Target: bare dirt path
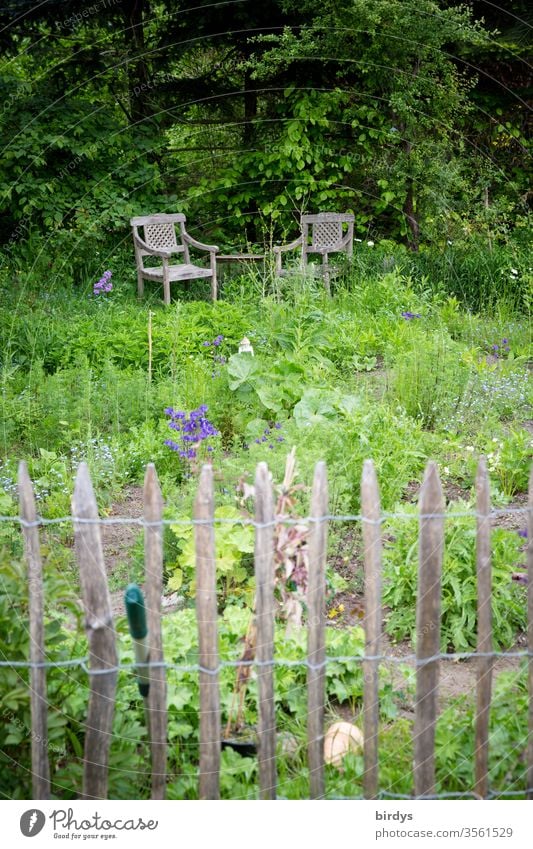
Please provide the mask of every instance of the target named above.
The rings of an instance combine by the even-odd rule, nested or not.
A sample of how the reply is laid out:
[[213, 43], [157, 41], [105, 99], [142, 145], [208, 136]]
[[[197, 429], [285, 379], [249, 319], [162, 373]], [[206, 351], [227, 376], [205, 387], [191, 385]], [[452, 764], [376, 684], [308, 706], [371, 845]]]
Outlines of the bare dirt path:
[[[102, 540], [107, 571], [110, 578], [114, 578], [113, 584], [122, 583], [122, 587], [110, 591], [113, 616], [125, 616], [123, 597], [127, 584], [136, 578], [142, 589], [144, 585], [139, 575], [133, 575], [140, 570], [134, 568], [134, 550], [142, 533], [142, 529], [138, 524], [133, 523], [107, 524], [102, 526]], [[138, 519], [143, 516], [143, 488], [138, 486], [127, 486], [124, 491], [123, 497], [112, 505], [107, 515], [108, 518], [118, 517]], [[176, 592], [162, 598], [162, 612], [166, 613], [176, 609], [180, 604], [181, 599]]]

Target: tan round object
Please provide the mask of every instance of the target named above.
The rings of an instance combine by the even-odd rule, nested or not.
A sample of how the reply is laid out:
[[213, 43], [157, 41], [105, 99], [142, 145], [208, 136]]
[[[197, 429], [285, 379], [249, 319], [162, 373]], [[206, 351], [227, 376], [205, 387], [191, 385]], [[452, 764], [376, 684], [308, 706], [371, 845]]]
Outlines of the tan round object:
[[325, 763], [340, 767], [344, 758], [349, 752], [356, 753], [363, 751], [363, 743], [364, 739], [361, 730], [356, 726], [348, 722], [340, 721], [331, 725], [327, 730], [324, 741], [324, 755]]

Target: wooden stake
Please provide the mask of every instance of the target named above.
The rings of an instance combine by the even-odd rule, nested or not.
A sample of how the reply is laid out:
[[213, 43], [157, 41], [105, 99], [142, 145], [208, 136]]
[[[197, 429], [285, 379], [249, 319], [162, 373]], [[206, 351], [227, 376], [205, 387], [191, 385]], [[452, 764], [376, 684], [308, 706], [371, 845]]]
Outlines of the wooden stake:
[[114, 628], [98, 518], [97, 505], [87, 465], [82, 462], [78, 469], [72, 503], [74, 522], [75, 542], [86, 620], [85, 624], [89, 643], [90, 689], [85, 739], [83, 789], [81, 799], [106, 799], [108, 787], [108, 762], [112, 731], [117, 675], [117, 660], [116, 637]]
[[527, 523], [528, 539], [526, 551], [527, 573], [528, 580], [527, 591], [528, 624], [527, 629], [528, 650], [529, 654], [528, 661], [528, 679], [529, 699], [528, 722], [527, 769], [527, 799], [533, 799], [533, 467], [532, 465], [529, 481], [528, 516]]
[[[44, 597], [39, 532], [37, 526], [29, 527], [23, 523], [22, 527], [25, 555], [28, 566], [30, 642], [31, 727], [32, 797], [37, 800], [50, 798], [50, 773], [48, 751], [46, 667], [37, 665], [44, 663], [46, 659], [44, 644]], [[26, 463], [21, 461], [18, 472], [18, 483], [20, 516], [26, 523], [36, 523], [37, 515], [34, 494]]]
[[[163, 527], [162, 523], [163, 500], [157, 475], [154, 464], [147, 464], [144, 483], [144, 519], [149, 524], [145, 529], [144, 540], [145, 562], [145, 588], [148, 624], [149, 656], [151, 662], [160, 664], [164, 661], [161, 621], [161, 602], [163, 583]], [[147, 699], [152, 768], [152, 799], [164, 799], [166, 790], [167, 711], [166, 702], [166, 671], [164, 667], [150, 667], [150, 690]]]
[[196, 562], [196, 604], [199, 639], [199, 663], [203, 670], [199, 672], [200, 692], [200, 759], [199, 792], [200, 799], [218, 799], [220, 795], [219, 782], [221, 731], [218, 665], [218, 648], [215, 539], [213, 522], [214, 516], [213, 474], [211, 465], [203, 465], [201, 472], [199, 486], [194, 508], [195, 528]]
[[[478, 466], [476, 482], [477, 531], [476, 540], [477, 582], [477, 610], [478, 628], [477, 651], [481, 653], [492, 652], [492, 617], [491, 613], [492, 587], [490, 533], [490, 489], [486, 459], [481, 457]], [[478, 657], [477, 663], [476, 713], [475, 728], [475, 793], [482, 798], [487, 798], [489, 789], [488, 784], [488, 765], [489, 717], [491, 698], [493, 659], [489, 657]]]
[[[274, 524], [274, 507], [272, 485], [266, 463], [258, 463], [255, 480], [255, 519], [259, 526], [255, 532], [256, 617], [257, 633], [256, 657], [259, 664], [270, 664], [274, 654]], [[261, 799], [276, 799], [276, 732], [273, 665], [259, 665], [257, 671], [259, 706], [259, 779]]]
[[425, 661], [440, 653], [440, 608], [444, 526], [442, 490], [436, 464], [430, 461], [427, 466], [420, 496], [420, 525], [418, 587], [416, 630], [417, 677], [414, 734], [414, 771], [415, 797], [435, 795], [435, 771], [434, 754], [439, 664], [438, 660]]
[[[365, 656], [379, 656], [382, 625], [381, 598], [382, 563], [382, 548], [380, 518], [380, 501], [378, 484], [373, 462], [368, 460], [364, 462], [361, 485], [361, 497], [363, 521], [362, 528], [364, 547], [365, 581], [365, 616], [364, 620], [365, 640]], [[364, 760], [363, 789], [365, 799], [376, 799], [378, 794], [378, 735], [379, 713], [379, 691], [378, 687], [379, 661], [364, 660], [363, 665]]]
[[328, 490], [326, 466], [324, 462], [318, 462], [315, 469], [312, 493], [311, 516], [313, 520], [309, 536], [309, 570], [307, 596], [308, 614], [308, 699], [308, 759], [310, 778], [310, 798], [323, 798], [325, 794], [324, 765], [324, 721], [325, 699], [325, 610], [325, 569], [327, 549], [327, 522], [324, 518], [328, 511]]

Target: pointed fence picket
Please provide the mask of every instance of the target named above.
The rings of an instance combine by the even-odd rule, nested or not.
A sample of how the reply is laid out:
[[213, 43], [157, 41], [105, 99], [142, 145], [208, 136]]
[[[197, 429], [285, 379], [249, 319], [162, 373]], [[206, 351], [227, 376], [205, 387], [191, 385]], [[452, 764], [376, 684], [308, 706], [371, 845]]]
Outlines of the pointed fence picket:
[[158, 665], [151, 669], [148, 699], [148, 719], [151, 750], [152, 782], [151, 799], [164, 799], [166, 788], [167, 719], [166, 696], [166, 677], [164, 663], [161, 620], [161, 603], [163, 588], [163, 527], [162, 522], [163, 500], [154, 464], [149, 464], [146, 469], [144, 485], [144, 507], [145, 531], [144, 540], [145, 562], [145, 587], [148, 625], [149, 661]]
[[[489, 655], [492, 651], [492, 618], [491, 611], [492, 589], [490, 533], [490, 488], [486, 461], [484, 457], [479, 462], [476, 479], [477, 532], [476, 537], [478, 636], [477, 651], [482, 655]], [[475, 725], [475, 792], [481, 798], [486, 798], [489, 792], [488, 775], [489, 718], [491, 698], [493, 658], [491, 656], [480, 656], [477, 660], [476, 714]]]
[[[119, 662], [95, 496], [86, 464], [79, 465], [72, 502], [75, 543], [89, 646], [89, 694], [86, 726], [82, 799], [107, 798], [109, 757]], [[428, 463], [419, 499], [419, 564], [416, 609], [416, 694], [414, 728], [414, 796], [424, 799], [435, 795], [435, 735], [440, 658], [441, 584], [444, 538], [444, 509], [442, 489], [436, 465]], [[221, 728], [213, 470], [208, 464], [202, 468], [194, 508], [194, 527], [196, 558], [196, 605], [199, 641], [199, 795], [203, 800], [220, 798]], [[272, 484], [267, 464], [258, 464], [255, 481], [255, 663], [258, 686], [258, 754], [260, 799], [276, 799], [276, 725], [274, 693], [275, 541], [276, 523], [284, 520], [275, 516]], [[325, 798], [324, 732], [326, 655], [325, 644], [325, 577], [328, 520], [328, 483], [325, 463], [317, 463], [313, 482], [308, 540], [307, 713], [308, 757], [311, 798]], [[363, 679], [364, 766], [363, 792], [366, 799], [379, 799], [379, 669], [382, 628], [382, 517], [376, 472], [371, 461], [364, 462], [361, 489], [365, 592]], [[161, 601], [163, 585], [163, 499], [153, 464], [146, 468], [144, 495], [145, 588], [149, 637], [149, 694], [145, 701], [151, 754], [151, 797], [156, 800], [165, 798], [167, 742], [166, 679], [161, 626]], [[46, 655], [44, 641], [44, 605], [38, 517], [30, 478], [25, 463], [19, 465], [20, 516], [29, 581], [33, 798], [50, 798], [50, 778], [47, 739]], [[491, 611], [490, 484], [485, 460], [481, 457], [476, 478], [478, 624], [475, 735], [475, 781], [472, 794], [481, 799], [491, 796], [488, 780], [489, 724], [493, 657]], [[529, 483], [527, 556], [529, 729], [527, 753], [527, 798], [533, 798], [533, 469]]]
[[196, 556], [196, 604], [199, 640], [199, 716], [200, 734], [199, 791], [200, 799], [218, 799], [220, 795], [220, 751], [221, 729], [218, 666], [219, 662], [217, 622], [216, 568], [214, 521], [213, 473], [210, 465], [203, 465], [194, 509]]
[[32, 665], [30, 674], [32, 734], [31, 739], [32, 771], [32, 790], [34, 799], [50, 799], [50, 773], [48, 751], [46, 668], [41, 665], [46, 659], [44, 643], [44, 603], [42, 565], [35, 499], [32, 485], [25, 461], [19, 464], [18, 483], [19, 499], [25, 554], [28, 566], [29, 606], [30, 643], [30, 661]]
[[444, 508], [442, 490], [436, 464], [428, 463], [419, 500], [420, 514], [419, 558], [416, 627], [416, 661], [417, 665], [414, 737], [414, 773], [415, 795], [421, 797], [435, 794], [435, 766], [434, 761], [439, 669], [439, 661], [434, 658], [440, 651], [440, 625], [441, 575], [443, 551], [444, 525], [443, 512]]
[[77, 474], [72, 502], [76, 551], [80, 573], [80, 578], [85, 616], [85, 626], [88, 638], [90, 687], [85, 737], [83, 786], [82, 799], [106, 799], [108, 787], [108, 764], [112, 730], [116, 689], [118, 660], [114, 627], [98, 517], [97, 505], [87, 465], [81, 462]]
[[378, 679], [379, 673], [379, 661], [372, 658], [379, 657], [382, 626], [381, 576], [382, 570], [382, 549], [380, 515], [380, 499], [377, 479], [373, 462], [368, 460], [364, 463], [361, 483], [362, 527], [364, 549], [365, 605], [364, 619], [365, 641], [365, 659], [363, 663], [363, 711], [364, 757], [363, 791], [366, 799], [376, 799], [378, 794], [378, 747], [379, 701]]
[[260, 799], [274, 799], [276, 795], [276, 723], [275, 719], [273, 662], [274, 650], [274, 580], [275, 574], [274, 551], [274, 506], [272, 485], [266, 463], [260, 463], [257, 468], [255, 480], [255, 516], [256, 524], [255, 547], [256, 603], [256, 657], [258, 664], [257, 674], [259, 707], [258, 738], [258, 754]]
[[528, 580], [527, 589], [528, 623], [527, 630], [528, 664], [528, 691], [529, 695], [527, 769], [527, 799], [533, 799], [533, 467], [532, 467], [529, 480], [528, 517], [527, 527], [528, 541], [526, 550], [527, 564], [527, 576]]
[[326, 584], [325, 572], [327, 545], [328, 486], [325, 463], [319, 462], [316, 466], [313, 483], [311, 501], [311, 527], [309, 535], [309, 560], [307, 598], [308, 616], [308, 674], [307, 678], [308, 694], [307, 728], [308, 736], [308, 760], [310, 780], [310, 795], [312, 799], [323, 798], [325, 794], [324, 765], [324, 727], [325, 695], [325, 606]]

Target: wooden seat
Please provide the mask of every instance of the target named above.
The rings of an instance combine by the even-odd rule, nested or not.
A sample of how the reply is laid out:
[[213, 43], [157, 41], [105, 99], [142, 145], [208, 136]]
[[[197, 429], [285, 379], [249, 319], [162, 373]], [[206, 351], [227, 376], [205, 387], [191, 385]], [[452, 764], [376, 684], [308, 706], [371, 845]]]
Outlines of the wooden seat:
[[[202, 278], [211, 278], [211, 296], [214, 301], [217, 297], [216, 254], [219, 250], [218, 246], [204, 244], [196, 240], [187, 233], [185, 227], [186, 217], [182, 214], [160, 214], [133, 218], [130, 222], [132, 226], [137, 269], [138, 295], [143, 296], [145, 279], [162, 283], [163, 287], [165, 304], [170, 304], [170, 283]], [[191, 263], [189, 247], [210, 253], [210, 264], [208, 268]], [[162, 265], [151, 267], [145, 265], [144, 257], [148, 256], [162, 259]], [[177, 254], [183, 256], [183, 262], [175, 261], [171, 264], [171, 257]], [[143, 228], [143, 237], [139, 232], [139, 228]]]
[[295, 269], [282, 269], [282, 253], [299, 248], [301, 252], [299, 271], [305, 273], [316, 273], [317, 266], [308, 263], [309, 254], [317, 254], [322, 256], [322, 262], [319, 268], [327, 291], [330, 292], [330, 278], [334, 270], [329, 264], [329, 254], [343, 252], [350, 258], [353, 253], [354, 225], [354, 214], [322, 213], [312, 215], [301, 215], [301, 235], [290, 244], [274, 247], [276, 273], [281, 276], [293, 273]]

